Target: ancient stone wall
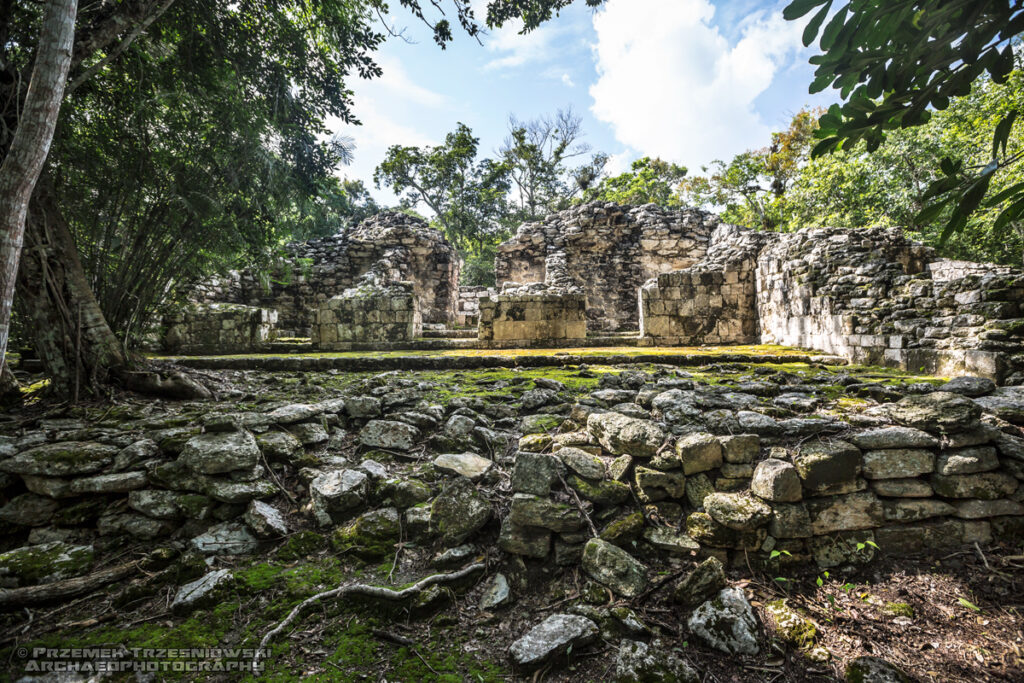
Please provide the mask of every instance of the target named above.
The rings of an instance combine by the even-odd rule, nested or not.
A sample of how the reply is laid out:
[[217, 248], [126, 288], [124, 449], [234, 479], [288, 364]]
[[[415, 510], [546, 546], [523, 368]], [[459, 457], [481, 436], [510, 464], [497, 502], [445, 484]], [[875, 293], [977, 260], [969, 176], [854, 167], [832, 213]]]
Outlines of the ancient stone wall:
[[704, 260], [688, 268], [661, 274], [647, 282], [640, 290], [641, 339], [643, 344], [678, 345], [756, 343], [759, 338], [755, 268], [757, 254], [769, 235], [728, 225], [718, 225], [712, 234], [708, 254]]
[[479, 323], [480, 300], [497, 295], [497, 290], [493, 288], [480, 286], [461, 286], [459, 290], [459, 296], [455, 323], [460, 326], [475, 326]]
[[943, 374], [981, 374], [1002, 381], [1024, 368], [1024, 328], [1021, 305], [1024, 300], [1024, 272], [1003, 267], [938, 260], [931, 249], [910, 241], [895, 230], [816, 229], [776, 236], [761, 253], [757, 265], [757, 290], [762, 342], [807, 347], [838, 354], [858, 363], [879, 364]]
[[556, 342], [585, 339], [586, 333], [586, 300], [581, 293], [568, 294], [541, 291], [534, 293], [503, 294], [480, 301], [479, 338], [482, 342], [513, 342], [525, 344], [540, 340]]
[[365, 282], [323, 302], [317, 312], [317, 319], [313, 329], [312, 341], [315, 348], [323, 350], [349, 350], [362, 343], [408, 342], [422, 335], [422, 322], [413, 283], [405, 282], [382, 284]]
[[671, 210], [653, 205], [627, 207], [608, 202], [594, 202], [553, 214], [542, 221], [522, 224], [513, 239], [499, 246], [495, 266], [499, 286], [507, 282], [526, 284], [546, 281], [546, 259], [553, 254], [564, 254], [567, 275], [585, 291], [588, 323], [591, 331], [611, 331], [638, 328], [637, 292], [645, 281], [662, 273], [689, 267], [704, 257], [711, 233], [718, 221], [715, 217], [696, 210]]
[[289, 257], [267, 284], [250, 271], [235, 272], [226, 277], [212, 279], [197, 286], [192, 297], [197, 302], [230, 302], [275, 309], [279, 313], [278, 332], [279, 337], [311, 336], [316, 314], [322, 303], [356, 285], [360, 277], [375, 266], [386, 274], [386, 281], [412, 281], [423, 322], [451, 324], [455, 322], [459, 295], [458, 282], [461, 264], [456, 251], [440, 232], [428, 226], [425, 221], [402, 213], [385, 212], [367, 219], [355, 228], [334, 236], [287, 245]]
[[277, 312], [271, 309], [253, 307], [236, 304], [196, 304], [165, 316], [164, 350], [173, 353], [195, 354], [210, 353], [246, 353], [260, 348], [274, 339]]
[[[626, 372], [575, 406], [555, 436], [539, 433], [522, 437], [511, 480], [514, 497], [498, 543], [505, 552], [540, 558], [552, 553], [557, 564], [573, 564], [582, 556], [583, 567], [593, 578], [601, 563], [587, 556], [594, 548], [582, 546], [572, 506], [548, 498], [559, 476], [598, 511], [626, 504], [633, 496], [668, 519], [685, 521], [678, 527], [643, 528], [642, 520], [621, 514], [600, 533], [600, 539], [629, 550], [646, 544], [671, 553], [699, 552], [717, 557], [726, 565], [771, 567], [814, 562], [822, 567], [871, 562], [879, 551], [896, 556], [1016, 537], [1024, 520], [1020, 480], [1024, 479], [1024, 444], [1013, 427], [994, 417], [997, 412], [1021, 424], [1023, 414], [1007, 409], [1024, 398], [1018, 390], [999, 389], [979, 378], [949, 382], [946, 392], [929, 385], [916, 385], [922, 392], [870, 408], [855, 418], [862, 426], [819, 415], [774, 419], [756, 397], [734, 387], [714, 387], [679, 378], [646, 385], [642, 373]], [[774, 383], [750, 382], [746, 387], [759, 392]], [[788, 404], [780, 394], [774, 402], [776, 409]], [[953, 391], [975, 395], [975, 401]]]
[[565, 252], [555, 252], [545, 258], [545, 281], [541, 283], [521, 284], [513, 282], [505, 282], [499, 295], [481, 299], [479, 305], [480, 309], [478, 336], [482, 343], [499, 345], [518, 344], [526, 345], [538, 341], [557, 343], [584, 340], [587, 330], [587, 300], [584, 290], [569, 273]]

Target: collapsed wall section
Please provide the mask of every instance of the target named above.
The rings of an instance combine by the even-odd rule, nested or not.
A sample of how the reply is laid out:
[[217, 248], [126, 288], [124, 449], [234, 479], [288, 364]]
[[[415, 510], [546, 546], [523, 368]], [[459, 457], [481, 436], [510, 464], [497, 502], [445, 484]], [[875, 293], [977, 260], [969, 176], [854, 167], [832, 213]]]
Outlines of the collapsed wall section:
[[587, 329], [587, 299], [583, 289], [568, 272], [566, 259], [564, 253], [555, 253], [545, 259], [545, 282], [522, 285], [511, 282], [505, 283], [500, 294], [479, 299], [478, 339], [483, 343], [491, 345], [528, 345], [535, 342], [561, 343], [584, 340]]
[[498, 295], [496, 290], [490, 287], [478, 286], [460, 286], [455, 323], [460, 326], [476, 326], [479, 321], [481, 300]]
[[497, 283], [501, 286], [508, 282], [519, 284], [539, 283], [547, 281], [546, 262], [550, 255], [564, 255], [566, 274], [582, 288], [586, 300], [587, 320], [590, 331], [609, 331], [637, 329], [639, 322], [636, 293], [645, 281], [660, 274], [691, 266], [705, 256], [711, 233], [717, 222], [716, 217], [697, 210], [673, 210], [651, 204], [637, 207], [622, 206], [609, 202], [592, 202], [553, 214], [541, 221], [522, 224], [513, 239], [499, 246], [495, 264]]

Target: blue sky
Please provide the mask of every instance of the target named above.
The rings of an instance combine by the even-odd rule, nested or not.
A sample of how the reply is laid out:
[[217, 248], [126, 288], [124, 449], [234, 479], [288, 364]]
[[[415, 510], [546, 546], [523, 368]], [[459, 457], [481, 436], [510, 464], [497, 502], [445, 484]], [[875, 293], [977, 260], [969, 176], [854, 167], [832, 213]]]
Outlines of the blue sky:
[[[352, 127], [332, 121], [331, 128], [356, 140], [355, 161], [340, 174], [365, 181], [380, 202], [395, 203], [392, 193], [372, 187], [372, 173], [390, 145], [437, 145], [461, 120], [479, 137], [482, 154], [493, 156], [507, 133], [509, 114], [525, 121], [570, 106], [582, 117], [587, 144], [612, 156], [609, 170], [622, 171], [640, 156], [659, 156], [699, 172], [701, 165], [767, 144], [769, 132], [784, 128], [790, 117], [804, 105], [829, 104], [832, 95], [807, 95], [813, 69], [806, 61], [813, 52], [800, 44], [802, 25], [781, 19], [782, 4], [755, 0], [609, 0], [595, 13], [579, 1], [538, 30], [523, 36], [511, 25], [483, 36], [483, 46], [462, 34], [443, 52], [431, 40], [428, 29], [398, 12], [394, 20], [412, 42], [390, 38], [376, 56], [385, 73], [380, 79], [349, 82], [355, 94], [354, 112], [364, 125]], [[487, 0], [473, 0], [481, 17]]]

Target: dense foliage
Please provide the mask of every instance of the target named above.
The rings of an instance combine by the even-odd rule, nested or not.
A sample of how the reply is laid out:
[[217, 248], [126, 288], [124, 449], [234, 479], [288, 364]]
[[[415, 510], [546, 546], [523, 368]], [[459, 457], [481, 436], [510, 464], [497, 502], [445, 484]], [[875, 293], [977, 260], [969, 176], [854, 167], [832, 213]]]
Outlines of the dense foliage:
[[[995, 84], [1003, 84], [1015, 68], [1013, 41], [1024, 28], [1024, 4], [1017, 0], [857, 0], [840, 5], [833, 14], [834, 0], [793, 0], [784, 11], [786, 19], [798, 19], [813, 12], [805, 28], [802, 41], [809, 46], [820, 35], [818, 45], [823, 53], [810, 59], [817, 68], [810, 90], [811, 94], [831, 87], [838, 90], [845, 103], [833, 105], [820, 119], [814, 156], [841, 149], [854, 150], [861, 141], [869, 153], [878, 149], [889, 132], [928, 124], [934, 113], [947, 109], [954, 98], [969, 95], [973, 84], [987, 74]], [[1024, 153], [1011, 151], [1006, 143], [1021, 110], [1015, 107], [1004, 112], [990, 134], [990, 152], [980, 163], [977, 157], [943, 156], [940, 176], [933, 181], [924, 199], [933, 199], [918, 215], [922, 223], [943, 214], [947, 219], [940, 240], [966, 227], [973, 213], [982, 208], [995, 208], [1000, 214], [992, 225], [997, 232], [1024, 215], [1024, 184], [1008, 186], [1003, 192], [992, 193], [994, 177], [1024, 159]]]
[[585, 201], [599, 200], [616, 202], [622, 204], [640, 205], [651, 203], [672, 207], [680, 206], [683, 202], [680, 192], [681, 182], [687, 173], [687, 168], [656, 158], [644, 157], [633, 162], [630, 170], [616, 176], [606, 177], [594, 185], [584, 190], [583, 197]]
[[[865, 142], [815, 158], [810, 150], [816, 131], [816, 112], [799, 111], [786, 131], [774, 134], [770, 146], [741, 153], [728, 162], [716, 161], [705, 175], [684, 178], [682, 195], [684, 203], [720, 211], [724, 220], [753, 228], [790, 231], [817, 226], [861, 227], [883, 226], [900, 227], [913, 237], [940, 248], [941, 253], [951, 257], [1014, 264], [1024, 261], [1024, 222], [1016, 220], [999, 227], [1000, 206], [984, 206], [971, 214], [965, 228], [943, 242], [943, 233], [953, 207], [930, 217], [920, 214], [929, 201], [929, 187], [942, 176], [941, 160], [952, 157], [963, 159], [970, 165], [985, 164], [990, 156], [992, 135], [1007, 111], [1024, 106], [1024, 72], [1015, 69], [1002, 85], [983, 76], [965, 97], [952, 98], [946, 110], [938, 112], [924, 125], [891, 131], [872, 153]], [[993, 179], [992, 191], [998, 194], [1024, 181], [1024, 168], [1015, 165]], [[1007, 137], [1007, 153], [1017, 154], [1024, 150], [1024, 130], [1013, 128]]]

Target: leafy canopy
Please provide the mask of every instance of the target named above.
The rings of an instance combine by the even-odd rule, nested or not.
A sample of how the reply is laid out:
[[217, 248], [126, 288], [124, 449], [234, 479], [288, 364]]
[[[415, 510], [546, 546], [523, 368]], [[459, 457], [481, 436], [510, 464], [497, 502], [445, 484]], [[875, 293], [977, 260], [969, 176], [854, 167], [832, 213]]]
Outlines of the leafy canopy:
[[511, 188], [508, 165], [489, 159], [477, 160], [479, 140], [465, 124], [459, 123], [454, 131], [446, 135], [444, 143], [433, 147], [392, 146], [373, 174], [376, 187], [386, 186], [402, 197], [403, 202], [411, 206], [422, 201], [435, 213], [437, 221], [448, 238], [462, 249], [477, 247], [486, 242], [492, 234], [501, 229], [501, 222], [508, 213], [507, 196]]
[[640, 205], [651, 203], [669, 207], [681, 206], [680, 184], [687, 173], [687, 168], [656, 158], [644, 157], [631, 163], [631, 170], [615, 176], [602, 179], [597, 185], [586, 190], [583, 195], [584, 201], [602, 200], [623, 204]]
[[[862, 140], [870, 153], [879, 148], [888, 130], [926, 125], [934, 111], [946, 110], [952, 98], [966, 96], [975, 82], [986, 72], [996, 84], [1004, 83], [1014, 67], [1013, 40], [1024, 28], [1024, 8], [1019, 0], [856, 0], [841, 5], [833, 14], [834, 0], [794, 0], [784, 9], [784, 18], [794, 20], [812, 14], [803, 33], [803, 43], [809, 46], [820, 35], [818, 44], [822, 52], [809, 60], [818, 67], [809, 92], [816, 93], [831, 87], [839, 91], [844, 103], [834, 105], [820, 118], [814, 157], [840, 149], [852, 149]], [[990, 158], [981, 166], [966, 165], [963, 159], [945, 158], [941, 163], [942, 176], [930, 186], [927, 198], [936, 200], [921, 211], [920, 221], [932, 219], [951, 208], [942, 239], [966, 225], [968, 217], [981, 206], [996, 172], [1017, 163], [1022, 156], [1008, 154], [1006, 143], [1020, 110], [1008, 111], [993, 131]], [[989, 198], [989, 206], [1004, 204], [995, 226], [1000, 230], [1024, 214], [1024, 184]]]

